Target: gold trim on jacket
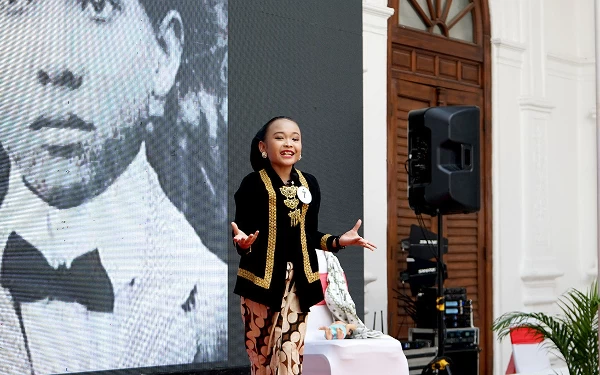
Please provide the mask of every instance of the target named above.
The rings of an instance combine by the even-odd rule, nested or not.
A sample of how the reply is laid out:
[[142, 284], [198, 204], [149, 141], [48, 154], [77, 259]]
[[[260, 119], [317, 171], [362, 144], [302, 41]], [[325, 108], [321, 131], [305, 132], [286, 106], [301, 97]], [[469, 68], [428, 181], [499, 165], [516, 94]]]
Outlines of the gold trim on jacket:
[[[311, 266], [307, 246], [307, 242], [305, 228], [305, 218], [308, 207], [308, 204], [303, 204], [302, 211], [301, 222], [301, 226], [300, 230], [303, 259], [304, 269], [307, 279], [311, 283], [320, 279], [319, 272], [313, 272]], [[305, 178], [301, 172], [297, 170], [301, 184], [308, 188], [308, 184]]]

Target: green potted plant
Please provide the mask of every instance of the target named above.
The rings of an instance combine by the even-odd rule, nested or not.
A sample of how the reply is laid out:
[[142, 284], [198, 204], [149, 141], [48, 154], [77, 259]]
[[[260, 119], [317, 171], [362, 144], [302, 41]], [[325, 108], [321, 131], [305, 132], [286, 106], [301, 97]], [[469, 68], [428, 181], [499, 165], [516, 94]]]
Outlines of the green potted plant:
[[498, 332], [498, 339], [501, 340], [510, 334], [511, 328], [520, 327], [531, 329], [544, 338], [548, 349], [564, 359], [570, 375], [599, 375], [598, 342], [598, 307], [600, 303], [597, 282], [594, 282], [588, 291], [584, 293], [575, 289], [571, 289], [560, 297], [558, 303], [562, 314], [558, 316], [553, 316], [543, 313], [510, 312], [502, 315], [495, 320], [492, 327], [493, 331]]

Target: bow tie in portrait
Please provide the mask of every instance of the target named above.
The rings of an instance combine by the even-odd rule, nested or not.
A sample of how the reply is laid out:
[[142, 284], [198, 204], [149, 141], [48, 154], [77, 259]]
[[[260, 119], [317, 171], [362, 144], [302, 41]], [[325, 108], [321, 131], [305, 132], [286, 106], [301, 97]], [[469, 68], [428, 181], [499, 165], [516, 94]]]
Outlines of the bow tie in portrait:
[[0, 273], [0, 285], [9, 290], [14, 300], [21, 303], [33, 302], [45, 299], [79, 303], [85, 306], [88, 311], [101, 312], [113, 312], [114, 304], [114, 294], [112, 284], [103, 266], [97, 249], [76, 257], [68, 268], [64, 263], [57, 268], [53, 268], [40, 251], [13, 231], [9, 237], [4, 251]]

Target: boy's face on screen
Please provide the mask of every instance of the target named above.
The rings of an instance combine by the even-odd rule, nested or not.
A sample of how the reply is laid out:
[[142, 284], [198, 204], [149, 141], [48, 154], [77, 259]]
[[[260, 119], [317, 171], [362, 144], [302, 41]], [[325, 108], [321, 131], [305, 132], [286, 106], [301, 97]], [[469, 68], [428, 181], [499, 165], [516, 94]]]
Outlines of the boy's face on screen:
[[148, 100], [155, 87], [161, 55], [161, 47], [158, 43], [151, 23], [138, 0], [0, 0], [0, 141], [11, 157], [13, 167], [19, 168], [28, 187], [47, 202], [60, 208], [76, 206], [101, 193], [122, 173], [138, 152], [142, 139], [143, 122], [148, 118]]

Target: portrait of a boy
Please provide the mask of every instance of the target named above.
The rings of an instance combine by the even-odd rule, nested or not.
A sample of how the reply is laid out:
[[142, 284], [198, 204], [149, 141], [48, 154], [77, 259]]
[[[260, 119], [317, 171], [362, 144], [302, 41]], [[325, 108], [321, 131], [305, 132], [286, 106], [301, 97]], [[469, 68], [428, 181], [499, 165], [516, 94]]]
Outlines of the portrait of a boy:
[[[223, 210], [219, 187], [227, 184], [217, 172], [226, 144], [226, 84], [227, 0], [17, 0], [0, 2], [0, 180], [0, 231], [0, 374], [49, 374], [223, 361], [227, 359], [227, 265], [221, 254], [203, 234], [211, 231], [190, 225], [190, 217], [199, 222], [202, 211], [208, 215], [206, 222], [215, 223], [215, 214]], [[194, 195], [202, 195], [212, 206], [203, 208]]]

